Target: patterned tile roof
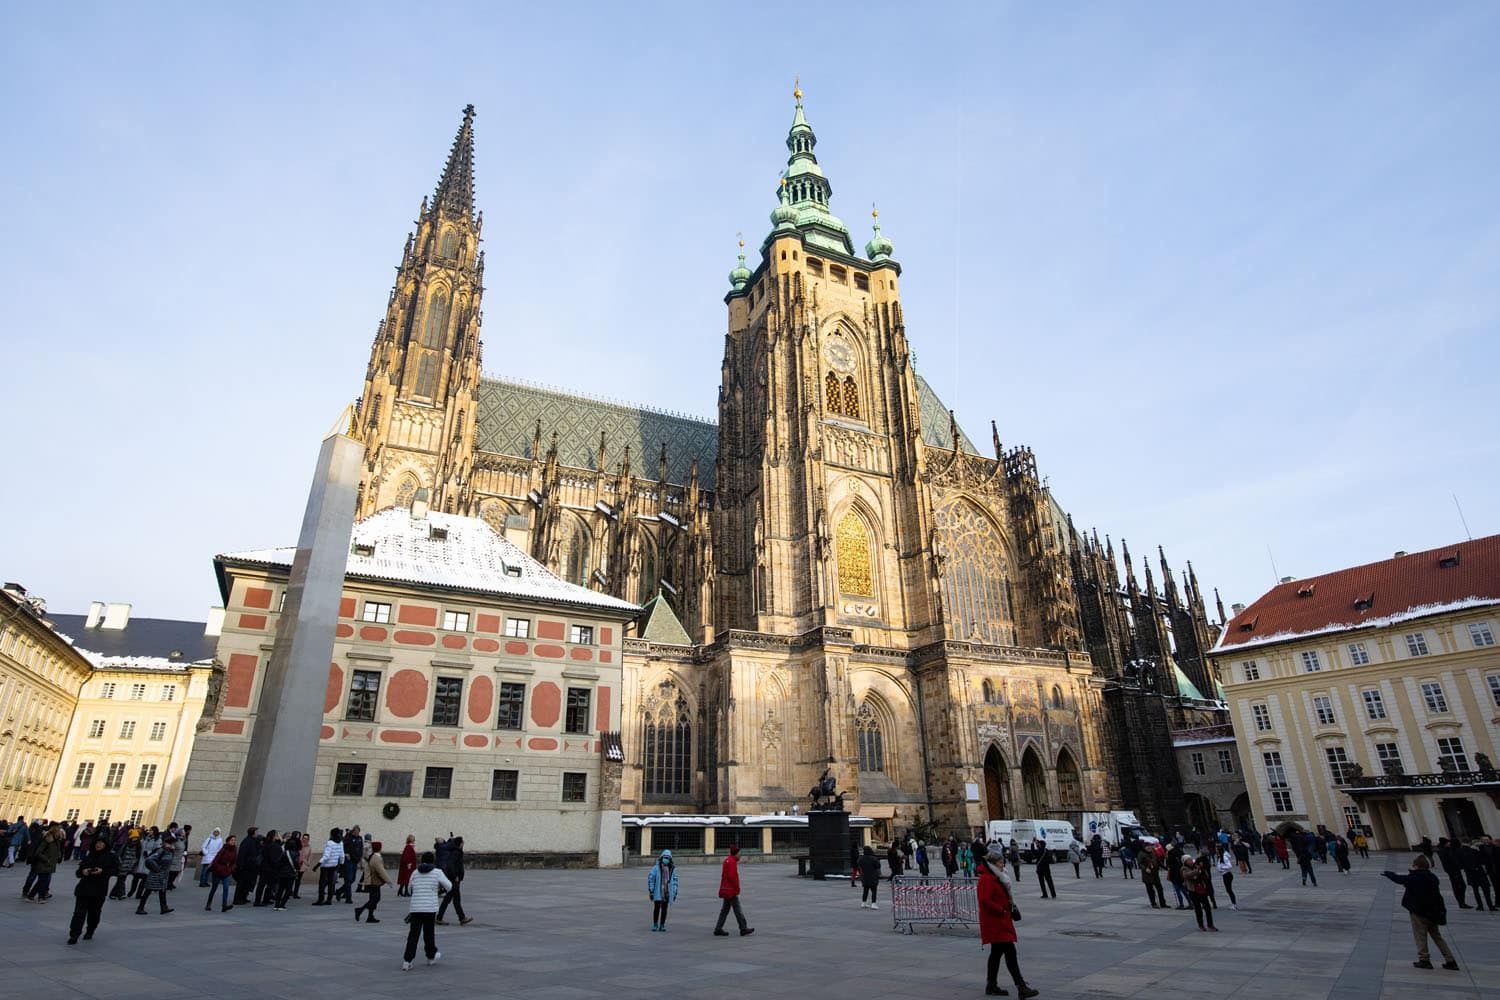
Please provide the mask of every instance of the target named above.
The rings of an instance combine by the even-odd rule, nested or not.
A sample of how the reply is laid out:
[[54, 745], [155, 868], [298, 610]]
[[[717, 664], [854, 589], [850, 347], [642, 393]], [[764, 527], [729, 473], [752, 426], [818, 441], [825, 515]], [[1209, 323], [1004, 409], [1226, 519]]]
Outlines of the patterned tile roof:
[[[627, 445], [631, 448], [633, 474], [653, 479], [662, 445], [666, 444], [669, 482], [686, 485], [694, 458], [698, 459], [700, 485], [710, 490], [714, 487], [718, 437], [717, 422], [642, 406], [637, 406], [508, 379], [484, 378], [477, 391], [477, 444], [481, 451], [530, 459], [537, 421], [541, 420], [543, 449], [549, 446], [553, 432], [557, 434], [560, 463], [568, 467], [598, 470], [599, 435], [604, 432], [608, 471], [613, 471]], [[949, 411], [926, 380], [917, 376], [923, 440], [929, 447], [952, 448]], [[962, 450], [977, 454], [976, 447], [960, 427]]]
[[1357, 629], [1382, 627], [1407, 620], [1466, 608], [1500, 604], [1500, 535], [1493, 535], [1277, 585], [1231, 619], [1215, 650], [1251, 648], [1310, 636]]
[[[481, 519], [435, 512], [417, 518], [404, 508], [388, 508], [356, 523], [346, 575], [442, 587], [522, 599], [555, 601], [615, 614], [621, 620], [635, 616], [638, 606], [564, 581], [507, 540]], [[216, 561], [236, 561], [291, 568], [295, 547], [233, 552], [216, 557]]]

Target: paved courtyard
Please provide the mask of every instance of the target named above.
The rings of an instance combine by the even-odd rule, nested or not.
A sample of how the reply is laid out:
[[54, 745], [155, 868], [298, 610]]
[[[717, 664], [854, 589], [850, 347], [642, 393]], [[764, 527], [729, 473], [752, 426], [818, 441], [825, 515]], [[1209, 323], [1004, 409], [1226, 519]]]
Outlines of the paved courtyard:
[[[889, 908], [862, 911], [848, 883], [800, 881], [789, 864], [742, 865], [746, 913], [757, 931], [751, 938], [710, 936], [717, 907], [717, 867], [681, 865], [682, 890], [667, 935], [650, 933], [644, 870], [473, 872], [463, 887], [473, 925], [439, 927], [440, 965], [399, 972], [405, 901], [386, 896], [378, 926], [355, 925], [348, 907], [309, 909], [310, 893], [284, 913], [240, 907], [228, 914], [202, 912], [205, 893], [194, 886], [171, 892], [174, 914], [135, 916], [132, 903], [109, 902], [96, 940], [65, 945], [72, 884], [62, 878], [53, 901], [41, 907], [19, 899], [20, 867], [0, 873], [0, 966], [7, 995], [111, 998], [318, 998], [424, 995], [533, 998], [778, 996], [955, 998], [982, 996], [983, 955], [976, 937], [953, 932], [893, 933]], [[1404, 871], [1408, 855], [1375, 856], [1344, 878], [1319, 865], [1319, 888], [1302, 889], [1294, 872], [1257, 866], [1254, 875], [1235, 879], [1241, 910], [1233, 912], [1220, 891], [1219, 934], [1198, 933], [1190, 912], [1150, 910], [1140, 885], [1109, 868], [1107, 880], [1074, 879], [1068, 865], [1055, 867], [1059, 898], [1042, 902], [1026, 867], [1019, 894], [1022, 971], [1046, 998], [1261, 998], [1500, 998], [1500, 915], [1451, 908], [1447, 935], [1464, 969], [1459, 972], [1413, 970], [1412, 936], [1395, 887], [1377, 874], [1388, 866]]]

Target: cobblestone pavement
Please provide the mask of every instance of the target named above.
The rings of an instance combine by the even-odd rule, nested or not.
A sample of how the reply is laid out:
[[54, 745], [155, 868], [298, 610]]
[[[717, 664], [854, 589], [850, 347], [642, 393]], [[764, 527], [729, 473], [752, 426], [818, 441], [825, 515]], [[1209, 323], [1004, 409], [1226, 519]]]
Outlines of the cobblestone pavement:
[[[742, 865], [745, 909], [756, 935], [715, 938], [709, 934], [718, 908], [716, 867], [681, 865], [681, 894], [666, 934], [650, 933], [644, 870], [473, 872], [464, 884], [465, 904], [475, 923], [438, 928], [441, 963], [400, 972], [405, 901], [386, 894], [379, 925], [354, 924], [349, 906], [311, 909], [309, 892], [286, 912], [241, 907], [227, 914], [202, 911], [206, 893], [193, 885], [170, 893], [174, 914], [136, 916], [130, 903], [110, 901], [96, 940], [66, 946], [72, 870], [64, 868], [53, 901], [41, 906], [19, 899], [20, 866], [0, 873], [0, 971], [9, 996], [129, 998], [340, 998], [418, 994], [525, 998], [778, 996], [956, 998], [982, 996], [983, 953], [975, 936], [953, 932], [893, 933], [890, 909], [863, 910], [848, 883], [798, 880], [789, 864]], [[1220, 888], [1217, 934], [1198, 933], [1190, 912], [1149, 910], [1141, 885], [1108, 868], [1106, 880], [1074, 879], [1069, 865], [1055, 866], [1058, 899], [1040, 901], [1030, 869], [1022, 868], [1021, 970], [1047, 998], [1338, 998], [1500, 998], [1500, 913], [1451, 909], [1447, 935], [1463, 971], [1416, 970], [1410, 928], [1395, 887], [1377, 874], [1386, 867], [1406, 870], [1407, 854], [1358, 858], [1349, 877], [1318, 865], [1319, 887], [1302, 889], [1296, 873], [1262, 866], [1234, 881], [1241, 909], [1232, 912]]]

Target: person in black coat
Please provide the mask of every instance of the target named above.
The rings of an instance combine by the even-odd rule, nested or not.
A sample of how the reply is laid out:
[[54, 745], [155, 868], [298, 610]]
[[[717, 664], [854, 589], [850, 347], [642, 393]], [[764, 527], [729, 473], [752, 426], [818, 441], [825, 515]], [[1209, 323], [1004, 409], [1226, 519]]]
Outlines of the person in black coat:
[[344, 882], [334, 897], [342, 896], [345, 903], [352, 904], [352, 897], [360, 871], [360, 864], [364, 856], [364, 840], [358, 825], [350, 827], [343, 841], [344, 854], [343, 871]]
[[1052, 862], [1052, 855], [1045, 842], [1037, 839], [1034, 843], [1034, 848], [1037, 852], [1037, 859], [1035, 864], [1036, 876], [1042, 891], [1041, 898], [1048, 898], [1050, 889], [1050, 897], [1056, 899], [1056, 889], [1050, 870]]
[[1487, 909], [1492, 912], [1497, 911], [1485, 858], [1480, 849], [1481, 841], [1473, 841], [1470, 845], [1461, 846], [1458, 851], [1459, 860], [1469, 887], [1473, 891], [1475, 907], [1481, 910]]
[[77, 872], [78, 882], [74, 889], [75, 905], [70, 924], [68, 944], [76, 944], [81, 935], [86, 940], [92, 939], [100, 921], [103, 906], [110, 889], [110, 880], [119, 873], [119, 861], [105, 836], [95, 836], [89, 845]]
[[461, 884], [465, 876], [463, 843], [463, 837], [457, 836], [448, 840], [441, 869], [452, 884], [452, 888], [444, 897], [438, 912], [436, 921], [439, 925], [444, 923], [443, 917], [451, 903], [459, 919], [460, 925], [466, 925], [474, 919], [467, 916], [463, 908], [461, 896]]
[[1444, 872], [1448, 875], [1453, 893], [1460, 908], [1472, 908], [1466, 901], [1466, 887], [1463, 875], [1463, 868], [1459, 855], [1459, 844], [1443, 836], [1439, 841], [1437, 851], [1437, 858]]
[[890, 877], [894, 878], [902, 874], [902, 865], [903, 857], [899, 847], [894, 841], [887, 849], [887, 860], [890, 872]]
[[243, 905], [249, 901], [251, 893], [255, 890], [259, 877], [262, 848], [262, 839], [257, 833], [257, 827], [248, 827], [246, 835], [240, 843], [236, 858], [234, 905]]
[[878, 884], [881, 876], [881, 860], [870, 845], [866, 845], [858, 859], [859, 881], [862, 887], [862, 908], [877, 909]]
[[1409, 913], [1418, 956], [1413, 966], [1423, 969], [1432, 969], [1427, 941], [1430, 936], [1445, 958], [1443, 969], [1458, 970], [1459, 966], [1439, 930], [1440, 926], [1446, 923], [1446, 908], [1442, 898], [1439, 881], [1430, 869], [1430, 864], [1423, 854], [1414, 859], [1409, 874], [1399, 875], [1391, 871], [1382, 872], [1383, 876], [1405, 888], [1401, 904]]

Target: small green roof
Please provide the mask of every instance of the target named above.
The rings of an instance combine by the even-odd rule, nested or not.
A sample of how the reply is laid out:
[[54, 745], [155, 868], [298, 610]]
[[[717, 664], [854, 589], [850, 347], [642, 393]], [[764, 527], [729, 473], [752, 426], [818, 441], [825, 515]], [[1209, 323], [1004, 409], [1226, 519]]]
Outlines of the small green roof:
[[1199, 700], [1207, 700], [1182, 670], [1174, 663], [1173, 670], [1179, 693], [1181, 697]]
[[664, 597], [660, 593], [645, 604], [638, 619], [640, 638], [655, 644], [680, 645], [693, 645], [692, 640]]

